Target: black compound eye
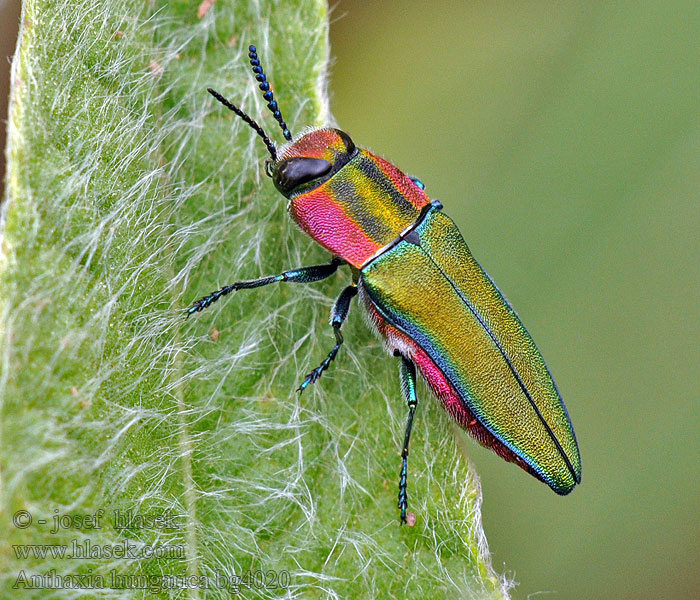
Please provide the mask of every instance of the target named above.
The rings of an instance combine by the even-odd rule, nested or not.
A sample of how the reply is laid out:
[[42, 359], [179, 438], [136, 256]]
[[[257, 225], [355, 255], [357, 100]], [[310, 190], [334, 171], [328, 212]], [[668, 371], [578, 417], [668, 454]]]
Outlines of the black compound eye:
[[273, 181], [276, 188], [285, 196], [303, 184], [325, 175], [331, 171], [332, 167], [331, 163], [323, 159], [303, 157], [294, 157], [282, 161], [276, 165], [273, 175]]
[[352, 154], [356, 148], [354, 143], [348, 134], [340, 130], [335, 129], [336, 132], [342, 140], [345, 145], [348, 154]]

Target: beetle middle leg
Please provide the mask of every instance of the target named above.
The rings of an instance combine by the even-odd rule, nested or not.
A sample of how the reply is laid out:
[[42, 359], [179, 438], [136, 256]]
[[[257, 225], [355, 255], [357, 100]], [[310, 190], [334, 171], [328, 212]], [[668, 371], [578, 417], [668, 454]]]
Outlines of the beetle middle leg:
[[283, 273], [252, 280], [241, 281], [225, 286], [193, 303], [186, 313], [188, 317], [196, 312], [200, 312], [221, 298], [234, 291], [260, 287], [273, 283], [282, 282], [305, 283], [312, 283], [329, 277], [335, 273], [340, 265], [345, 262], [341, 259], [335, 256], [329, 264], [311, 266], [285, 271]]
[[340, 329], [348, 314], [351, 300], [358, 292], [356, 285], [354, 283], [345, 288], [341, 293], [334, 305], [331, 312], [331, 322], [336, 340], [336, 344], [322, 363], [309, 374], [296, 391], [302, 392], [311, 384], [315, 383], [321, 376], [323, 371], [327, 370], [330, 364], [335, 358], [341, 345], [344, 341]]
[[400, 515], [401, 523], [406, 523], [407, 501], [407, 462], [409, 451], [409, 445], [415, 412], [418, 402], [416, 391], [416, 369], [414, 363], [409, 359], [395, 351], [395, 355], [401, 357], [400, 373], [401, 387], [409, 409], [409, 413], [405, 431], [404, 443], [402, 453], [402, 464], [400, 478], [398, 500], [398, 507], [400, 510]]

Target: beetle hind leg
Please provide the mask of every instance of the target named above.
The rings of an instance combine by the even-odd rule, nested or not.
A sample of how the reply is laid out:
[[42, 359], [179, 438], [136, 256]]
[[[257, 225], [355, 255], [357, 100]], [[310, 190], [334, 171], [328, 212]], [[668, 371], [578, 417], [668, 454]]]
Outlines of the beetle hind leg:
[[407, 462], [409, 451], [409, 445], [413, 422], [418, 402], [416, 391], [416, 369], [414, 364], [411, 360], [400, 354], [396, 350], [395, 354], [401, 358], [400, 372], [401, 386], [409, 411], [405, 432], [404, 443], [402, 453], [402, 465], [400, 475], [398, 502], [398, 507], [400, 510], [400, 519], [402, 524], [407, 522]]
[[302, 383], [297, 389], [298, 392], [302, 392], [311, 384], [315, 383], [321, 376], [324, 371], [328, 369], [330, 364], [335, 358], [344, 340], [340, 329], [348, 314], [350, 305], [352, 299], [358, 292], [356, 285], [354, 283], [345, 288], [341, 293], [334, 305], [331, 312], [331, 321], [336, 341], [335, 345], [321, 364], [310, 372]]

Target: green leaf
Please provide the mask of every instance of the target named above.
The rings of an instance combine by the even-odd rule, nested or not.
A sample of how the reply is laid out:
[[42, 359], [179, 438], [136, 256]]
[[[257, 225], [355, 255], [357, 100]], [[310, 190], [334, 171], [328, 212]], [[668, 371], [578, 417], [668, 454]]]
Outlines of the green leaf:
[[[229, 296], [189, 321], [183, 311], [196, 299], [230, 282], [329, 260], [325, 253], [290, 224], [282, 199], [264, 175], [265, 146], [244, 123], [211, 99], [205, 90], [210, 85], [243, 107], [276, 139], [282, 138], [248, 70], [246, 46], [256, 43], [292, 132], [329, 121], [324, 77], [328, 56], [326, 3], [318, 1], [213, 3], [200, 19], [195, 3], [27, 1], [13, 74], [0, 280], [1, 340], [1, 567], [3, 597], [117, 597], [210, 598], [251, 597], [505, 597], [509, 583], [493, 574], [481, 526], [479, 484], [458, 451], [448, 419], [423, 385], [410, 462], [409, 501], [418, 525], [399, 527], [396, 500], [405, 411], [395, 366], [353, 308], [342, 353], [320, 383], [301, 396], [293, 392], [303, 376], [325, 356], [334, 341], [326, 315], [348, 272], [312, 286], [279, 285]], [[101, 553], [81, 561], [53, 555], [64, 544]], [[143, 521], [120, 522], [118, 516], [138, 515]], [[89, 586], [121, 590], [48, 589]]]

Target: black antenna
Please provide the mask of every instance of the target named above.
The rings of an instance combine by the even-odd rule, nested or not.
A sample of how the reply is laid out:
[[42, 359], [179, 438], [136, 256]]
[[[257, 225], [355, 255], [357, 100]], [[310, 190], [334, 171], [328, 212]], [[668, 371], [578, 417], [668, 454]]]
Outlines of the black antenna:
[[274, 144], [266, 134], [260, 125], [259, 125], [244, 112], [213, 89], [209, 88], [206, 90], [218, 101], [237, 115], [252, 128], [256, 131], [256, 132], [263, 140], [271, 156], [273, 161], [277, 162], [277, 152]]
[[256, 45], [249, 45], [249, 56], [251, 65], [256, 79], [259, 83], [259, 87], [263, 92], [263, 98], [268, 102], [267, 107], [272, 112], [274, 117], [278, 122], [282, 130], [285, 140], [292, 141], [292, 136], [282, 116], [277, 103], [274, 99], [273, 93], [267, 80], [259, 59], [257, 53]]

